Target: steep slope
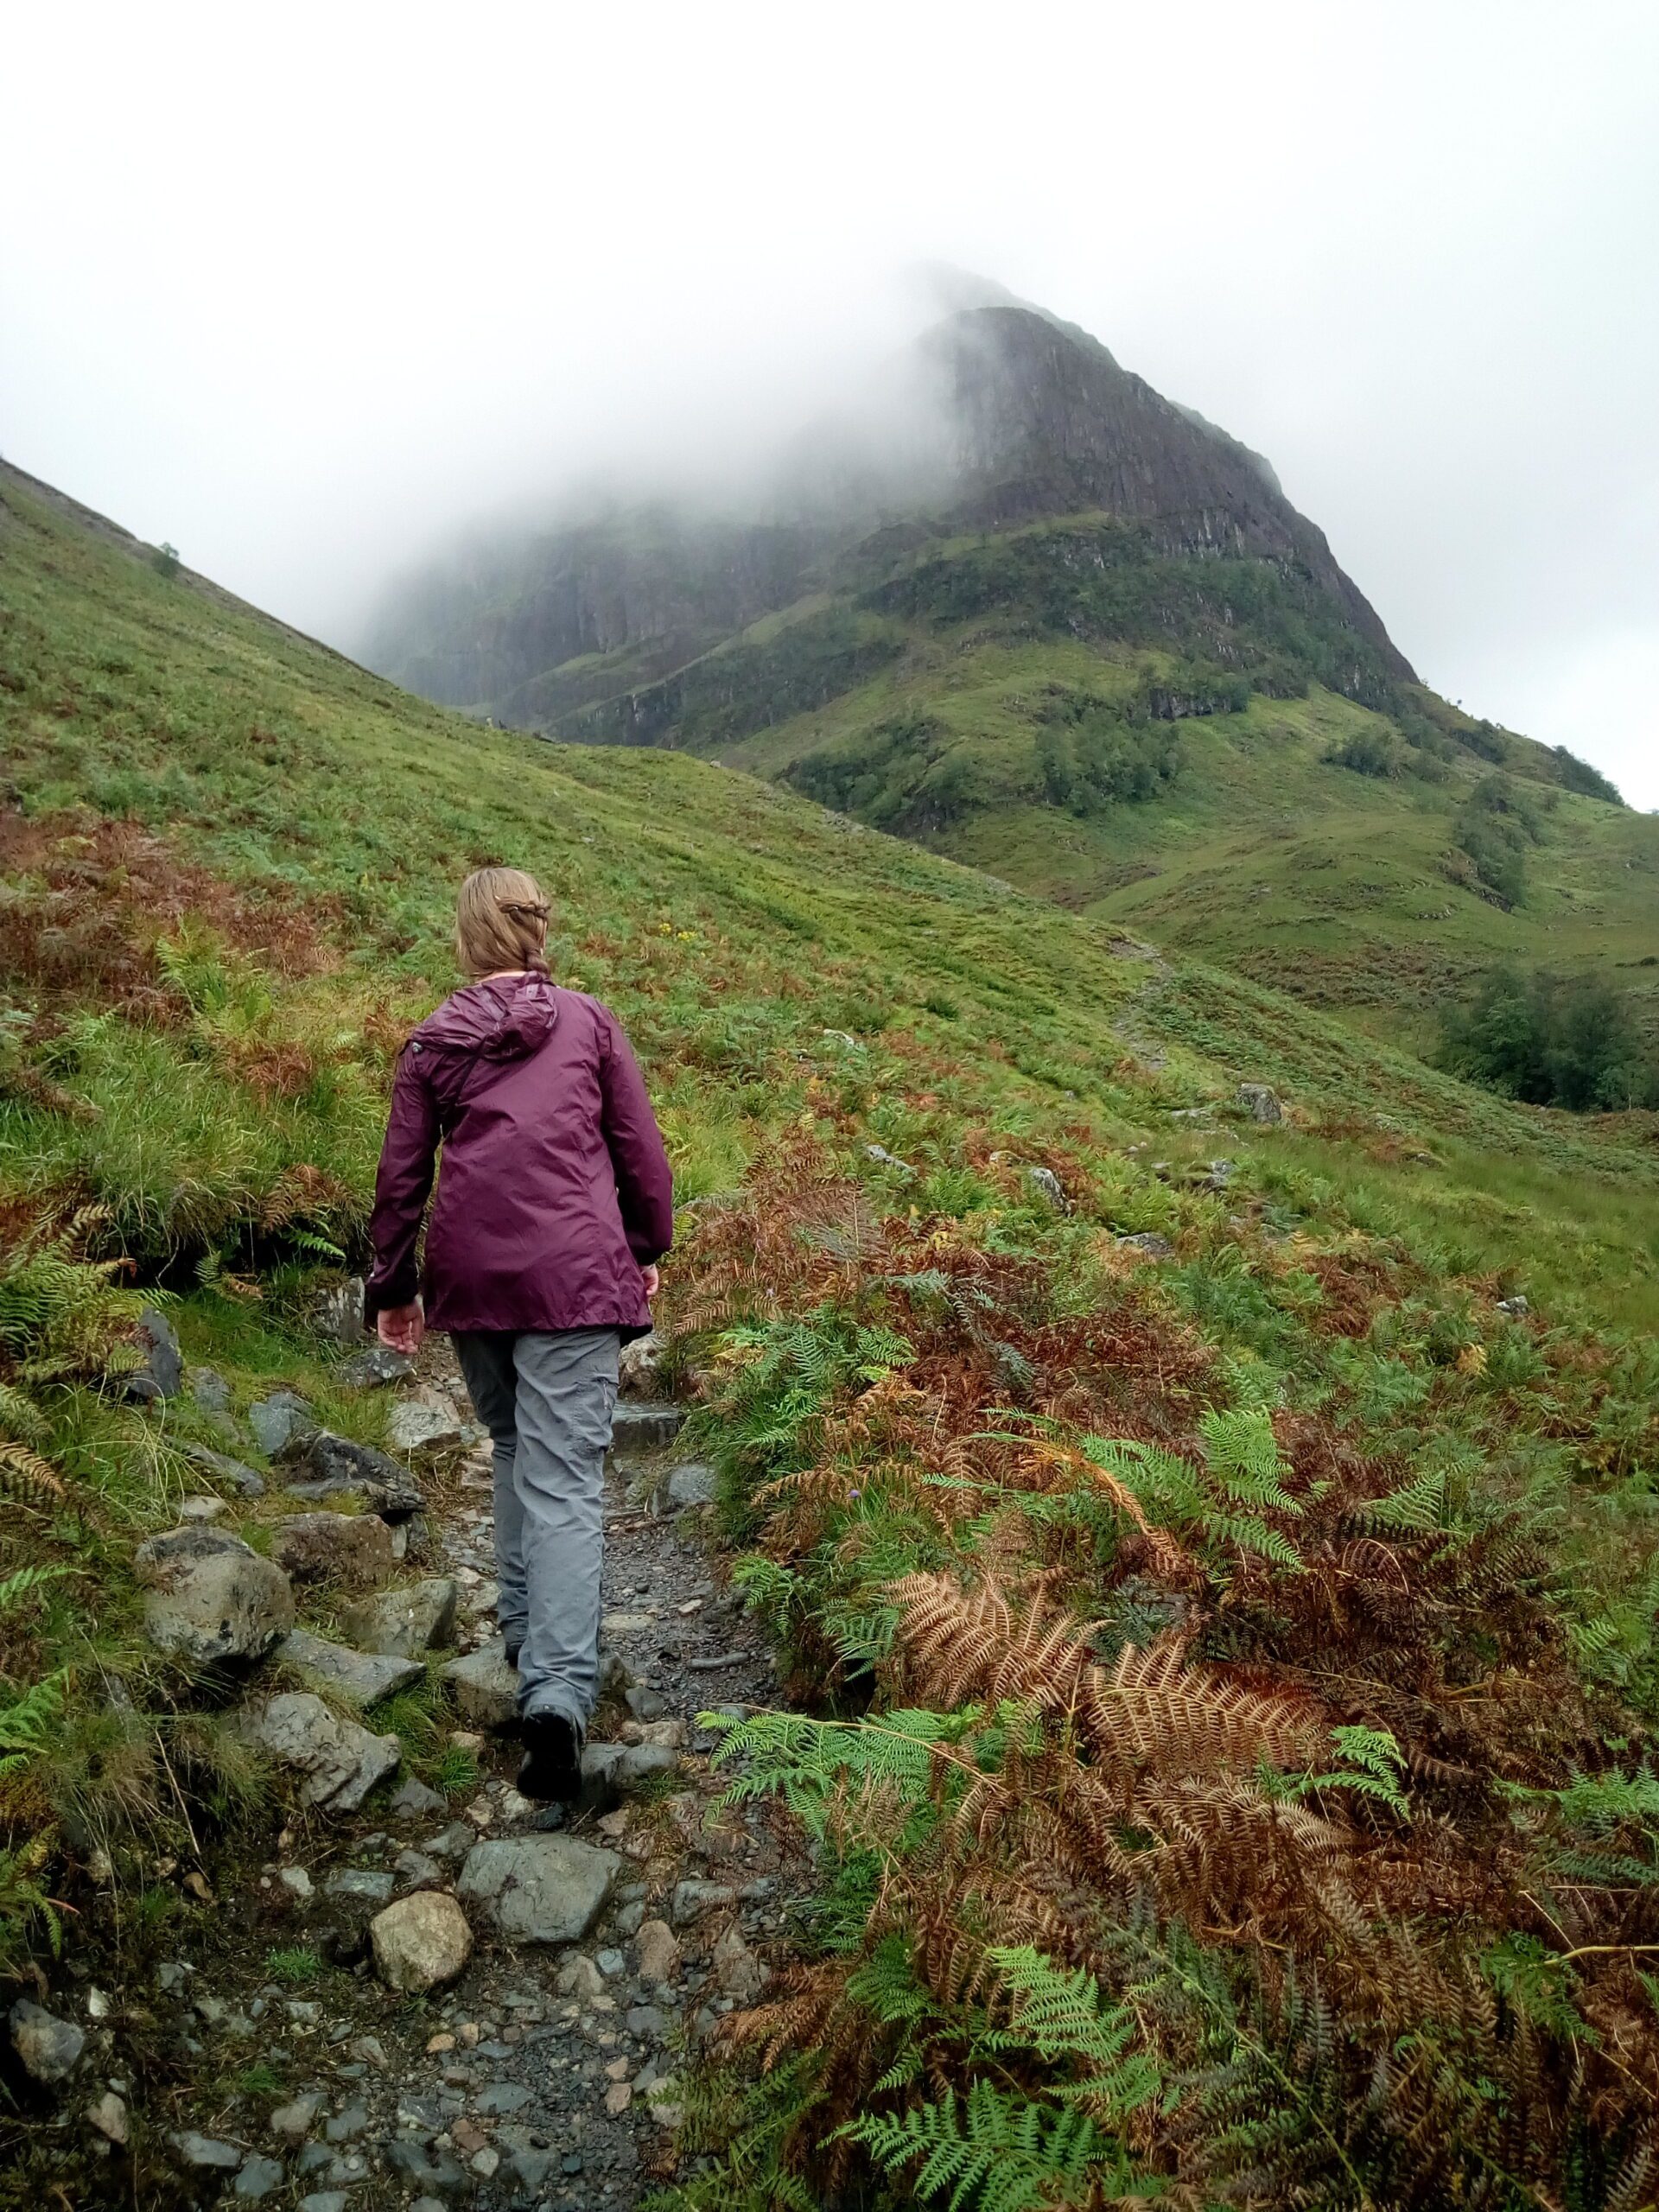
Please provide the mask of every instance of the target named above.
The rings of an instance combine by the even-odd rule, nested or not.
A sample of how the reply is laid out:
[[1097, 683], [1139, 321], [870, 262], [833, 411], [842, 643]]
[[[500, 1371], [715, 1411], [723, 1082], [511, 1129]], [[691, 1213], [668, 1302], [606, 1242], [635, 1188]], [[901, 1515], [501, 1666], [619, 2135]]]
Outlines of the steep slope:
[[[52, 1577], [11, 1589], [0, 1713], [50, 1683], [0, 1796], [0, 1927], [16, 1951], [47, 1912], [76, 1914], [68, 1965], [40, 1948], [50, 2005], [86, 2016], [85, 1969], [110, 1996], [92, 2030], [136, 2104], [131, 2149], [98, 2157], [68, 2126], [6, 2120], [3, 2191], [159, 2202], [181, 2111], [242, 2144], [273, 2142], [272, 2109], [327, 2069], [341, 1973], [315, 1951], [275, 2059], [227, 2061], [236, 2026], [160, 2041], [156, 1968], [213, 1938], [220, 1858], [246, 1847], [257, 1885], [278, 1815], [327, 1835], [226, 1726], [225, 1695], [146, 1643], [132, 1546], [173, 1516], [186, 1446], [224, 1442], [203, 1401], [123, 1405], [109, 1356], [138, 1288], [170, 1287], [187, 1356], [216, 1369], [232, 1406], [289, 1383], [377, 1442], [314, 1318], [360, 1241], [392, 1056], [443, 988], [454, 879], [486, 858], [531, 865], [556, 899], [556, 969], [613, 1001], [640, 1047], [675, 1155], [682, 1211], [664, 1316], [716, 1478], [728, 1570], [810, 1712], [753, 1715], [726, 1753], [822, 1871], [811, 1958], [774, 1946], [784, 2004], [731, 2018], [721, 2075], [690, 2080], [661, 2164], [686, 2212], [817, 2188], [836, 2159], [873, 2208], [937, 2200], [920, 2154], [949, 2137], [1045, 2192], [1334, 2204], [1630, 2203], [1659, 2091], [1659, 2045], [1641, 1968], [1653, 1941], [1654, 1482], [1659, 1444], [1659, 1166], [1642, 1118], [1580, 1124], [1473, 1093], [1278, 993], [1147, 946], [755, 779], [677, 753], [539, 745], [422, 705], [10, 471], [1, 474], [0, 1403], [10, 1557]], [[410, 1758], [442, 1789], [474, 1789], [476, 1750], [428, 1686], [397, 1722]], [[281, 1471], [265, 1495], [222, 1495], [220, 1526], [270, 1546]], [[473, 2167], [486, 2212], [511, 2202], [487, 2110]], [[659, 1883], [671, 1804], [638, 1809], [640, 1880]], [[365, 2204], [409, 2193], [366, 2137]]]

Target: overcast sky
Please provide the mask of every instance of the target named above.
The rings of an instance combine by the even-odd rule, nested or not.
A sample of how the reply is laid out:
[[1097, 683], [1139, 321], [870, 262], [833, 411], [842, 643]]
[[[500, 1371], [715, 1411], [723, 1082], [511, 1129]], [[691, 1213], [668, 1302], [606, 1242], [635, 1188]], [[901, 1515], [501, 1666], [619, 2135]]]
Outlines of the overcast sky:
[[903, 328], [899, 270], [932, 258], [980, 271], [1092, 329], [1124, 364], [1267, 454], [1427, 680], [1469, 708], [1592, 759], [1641, 806], [1659, 807], [1659, 13], [1652, 0], [1486, 0], [1007, 4], [590, 5], [80, 4], [11, 10], [0, 165], [0, 452], [292, 622], [349, 645], [384, 576], [464, 521], [594, 464], [692, 452], [711, 465], [822, 404], [854, 364]]

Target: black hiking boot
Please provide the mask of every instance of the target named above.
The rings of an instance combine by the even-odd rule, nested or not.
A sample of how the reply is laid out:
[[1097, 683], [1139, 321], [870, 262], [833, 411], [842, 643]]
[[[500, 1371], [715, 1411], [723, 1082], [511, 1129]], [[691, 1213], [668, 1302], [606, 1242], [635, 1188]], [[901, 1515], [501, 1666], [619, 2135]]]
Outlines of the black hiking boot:
[[526, 1718], [521, 1725], [525, 1751], [517, 1784], [520, 1795], [530, 1800], [574, 1806], [582, 1796], [581, 1744], [575, 1725], [563, 1715], [548, 1714]]

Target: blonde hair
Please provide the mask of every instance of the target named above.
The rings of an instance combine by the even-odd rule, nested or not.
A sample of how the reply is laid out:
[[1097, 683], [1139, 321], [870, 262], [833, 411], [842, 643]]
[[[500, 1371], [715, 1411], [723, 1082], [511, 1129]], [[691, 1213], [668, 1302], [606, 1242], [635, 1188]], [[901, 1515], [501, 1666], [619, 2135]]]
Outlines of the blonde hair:
[[506, 867], [485, 867], [467, 875], [457, 897], [455, 945], [460, 969], [472, 982], [503, 970], [528, 970], [546, 975], [545, 940], [550, 908], [536, 880], [525, 871]]

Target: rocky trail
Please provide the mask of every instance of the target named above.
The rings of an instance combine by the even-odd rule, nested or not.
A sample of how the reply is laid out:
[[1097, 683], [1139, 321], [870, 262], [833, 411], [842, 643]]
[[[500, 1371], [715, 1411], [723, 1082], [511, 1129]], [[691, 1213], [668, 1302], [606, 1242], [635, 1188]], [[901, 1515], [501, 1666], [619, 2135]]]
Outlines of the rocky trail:
[[[73, 2135], [102, 2160], [111, 2202], [297, 2205], [302, 2212], [629, 2207], [676, 2171], [674, 2075], [718, 2019], [765, 1987], [790, 1900], [810, 1886], [801, 1841], [768, 1804], [725, 1811], [698, 1715], [714, 1707], [744, 1712], [772, 1696], [772, 1659], [721, 1583], [709, 1536], [712, 1474], [677, 1450], [677, 1408], [624, 1396], [607, 1482], [602, 1698], [584, 1762], [594, 1802], [557, 1830], [514, 1789], [513, 1683], [494, 1630], [489, 1465], [443, 1343], [428, 1346], [418, 1378], [375, 1351], [359, 1357], [366, 1381], [380, 1368], [412, 1384], [391, 1419], [418, 1471], [399, 1489], [383, 1455], [361, 1452], [356, 1468], [290, 1478], [301, 1510], [277, 1523], [272, 1548], [300, 1611], [249, 1688], [241, 1721], [307, 1802], [249, 1865], [183, 1876], [194, 1910], [135, 1977], [69, 1953], [42, 2005], [15, 2006], [10, 2037], [46, 2129]], [[210, 1548], [223, 1508], [209, 1495], [185, 1503], [179, 1533], [161, 1541], [156, 1622], [193, 1598], [191, 1576], [249, 1571], [247, 1556]], [[431, 1669], [446, 1682], [427, 1763], [449, 1795], [397, 1768], [398, 1737], [378, 1730], [392, 1701]], [[283, 1452], [305, 1409], [281, 1393], [254, 1413]], [[338, 1513], [340, 1482], [355, 1471], [357, 1513]]]

